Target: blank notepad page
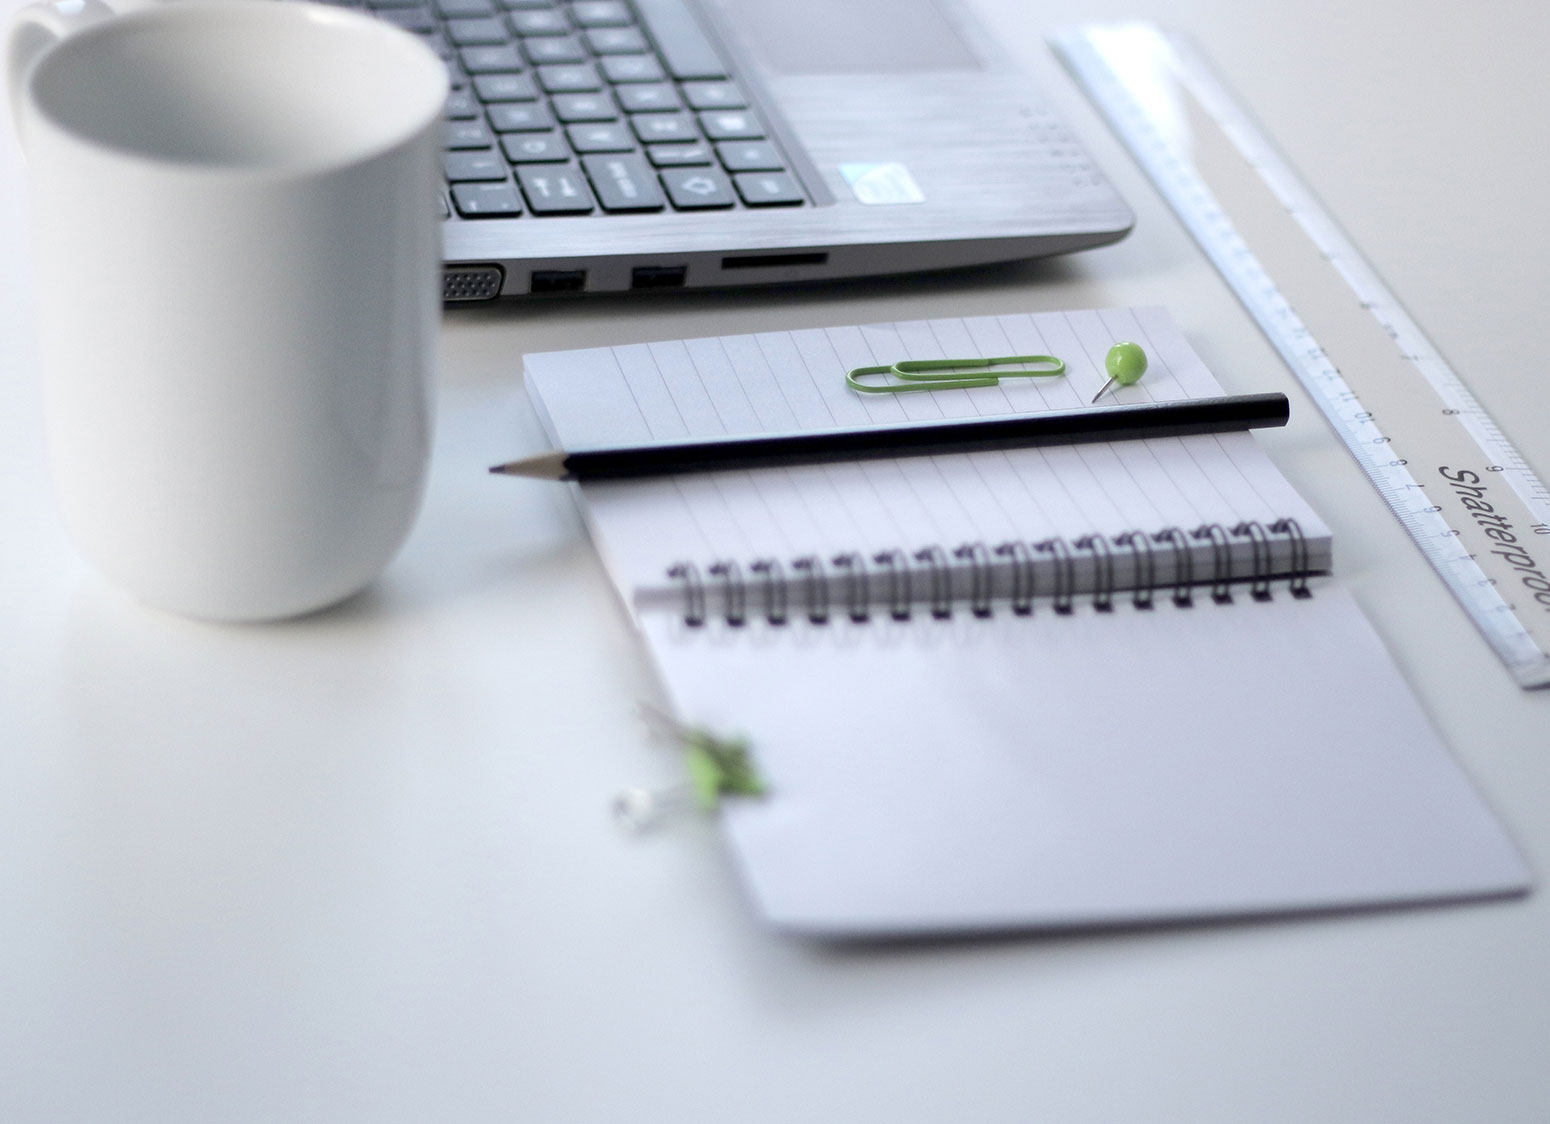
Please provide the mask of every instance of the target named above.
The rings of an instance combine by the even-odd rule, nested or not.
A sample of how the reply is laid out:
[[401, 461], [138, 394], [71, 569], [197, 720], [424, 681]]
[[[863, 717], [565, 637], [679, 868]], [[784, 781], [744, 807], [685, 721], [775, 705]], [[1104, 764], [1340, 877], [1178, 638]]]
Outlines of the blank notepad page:
[[1344, 590], [1323, 584], [1310, 599], [1235, 600], [1137, 610], [1125, 599], [1103, 613], [1084, 603], [1068, 616], [1037, 607], [1031, 616], [916, 613], [906, 624], [879, 615], [859, 626], [838, 615], [828, 623], [687, 627], [671, 612], [646, 613], [641, 622], [669, 693], [689, 720], [748, 735], [769, 787], [768, 799], [727, 802], [725, 831], [759, 913], [785, 929], [832, 936], [1105, 924], [1440, 900], [1520, 891], [1529, 877], [1512, 844], [1421, 713], [1372, 630]]

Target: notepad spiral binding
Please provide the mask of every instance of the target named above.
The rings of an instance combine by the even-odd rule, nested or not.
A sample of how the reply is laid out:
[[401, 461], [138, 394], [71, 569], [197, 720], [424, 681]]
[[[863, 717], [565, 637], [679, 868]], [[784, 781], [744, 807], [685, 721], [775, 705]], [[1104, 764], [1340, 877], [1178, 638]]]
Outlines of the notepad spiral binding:
[[[899, 548], [870, 555], [850, 551], [826, 559], [811, 554], [786, 561], [765, 557], [743, 565], [727, 558], [713, 562], [705, 571], [689, 560], [673, 564], [666, 575], [680, 590], [682, 619], [690, 627], [703, 626], [714, 615], [737, 627], [756, 617], [779, 626], [798, 616], [816, 624], [827, 624], [836, 611], [860, 624], [880, 610], [895, 621], [907, 621], [921, 608], [941, 620], [964, 608], [976, 617], [990, 617], [999, 602], [1015, 615], [1032, 615], [1036, 602], [1046, 598], [1056, 614], [1072, 613], [1081, 595], [1098, 611], [1112, 611], [1117, 595], [1129, 593], [1136, 609], [1151, 609], [1155, 595], [1166, 592], [1172, 605], [1188, 609], [1201, 589], [1216, 602], [1231, 602], [1234, 583], [1246, 583], [1252, 600], [1269, 600], [1275, 580], [1283, 580], [1291, 597], [1311, 597], [1309, 546], [1296, 519], [1284, 518], [1268, 526], [1250, 520], [1228, 528], [1210, 522], [1187, 532], [1173, 526], [1150, 534], [1139, 531], [999, 543], [969, 542], [948, 552], [936, 544], [908, 552]], [[1245, 569], [1234, 565], [1237, 556], [1247, 556]], [[1201, 554], [1209, 563], [1197, 570]]]

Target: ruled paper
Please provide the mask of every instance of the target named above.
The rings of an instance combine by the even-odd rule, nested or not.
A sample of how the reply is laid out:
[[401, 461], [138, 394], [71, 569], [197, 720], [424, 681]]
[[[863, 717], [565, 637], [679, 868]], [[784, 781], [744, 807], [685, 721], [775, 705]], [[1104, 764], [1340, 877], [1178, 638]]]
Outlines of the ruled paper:
[[[666, 569], [676, 561], [783, 559], [943, 547], [1124, 533], [1296, 517], [1315, 550], [1327, 558], [1328, 532], [1246, 432], [725, 472], [582, 485], [584, 504], [600, 550], [626, 596], [663, 586]], [[866, 426], [916, 419], [1026, 413], [1083, 407], [1106, 381], [1102, 359], [1113, 342], [1130, 339], [1146, 349], [1150, 367], [1140, 383], [1111, 392], [1117, 402], [1171, 401], [1219, 395], [1222, 389], [1163, 309], [1146, 308], [990, 316], [764, 333], [527, 355], [525, 384], [558, 447], [573, 448], [655, 440]], [[862, 396], [844, 384], [849, 368], [913, 359], [1049, 353], [1067, 363], [1064, 377], [1007, 379], [995, 387]]]

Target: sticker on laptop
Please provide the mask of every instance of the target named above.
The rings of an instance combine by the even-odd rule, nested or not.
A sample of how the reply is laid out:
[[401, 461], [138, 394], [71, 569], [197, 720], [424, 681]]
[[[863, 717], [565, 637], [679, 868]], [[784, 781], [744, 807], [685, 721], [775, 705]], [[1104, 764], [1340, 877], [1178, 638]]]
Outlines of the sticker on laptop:
[[925, 196], [905, 165], [898, 163], [848, 163], [840, 165], [840, 171], [861, 203], [872, 205], [912, 204], [925, 202]]

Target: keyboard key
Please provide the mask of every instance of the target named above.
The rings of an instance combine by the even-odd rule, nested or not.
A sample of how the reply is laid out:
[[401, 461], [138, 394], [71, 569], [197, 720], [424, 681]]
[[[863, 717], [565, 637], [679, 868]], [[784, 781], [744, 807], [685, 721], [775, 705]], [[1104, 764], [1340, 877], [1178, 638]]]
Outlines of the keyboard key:
[[450, 42], [458, 46], [497, 44], [505, 44], [509, 35], [502, 21], [498, 17], [454, 19], [445, 21], [445, 32]]
[[563, 123], [615, 121], [620, 114], [607, 93], [593, 94], [567, 94], [557, 95], [550, 100], [554, 115]]
[[517, 176], [530, 210], [536, 215], [584, 214], [595, 210], [590, 190], [577, 169], [566, 167], [524, 166], [517, 169]]
[[551, 36], [524, 39], [522, 46], [523, 52], [532, 65], [557, 64], [571, 64], [585, 62], [589, 55], [577, 39], [569, 36]]
[[661, 171], [661, 179], [674, 206], [684, 210], [697, 209], [726, 208], [734, 205], [735, 199], [732, 188], [725, 175], [715, 168], [675, 168]]
[[471, 76], [475, 91], [480, 100], [487, 103], [517, 101], [532, 101], [537, 99], [538, 91], [531, 77], [526, 74], [480, 74]]
[[547, 93], [594, 92], [601, 90], [603, 85], [594, 66], [589, 63], [577, 65], [552, 65], [540, 67], [538, 71], [538, 78], [541, 86]]
[[713, 160], [712, 149], [704, 141], [684, 144], [655, 144], [647, 147], [647, 155], [653, 165], [661, 167], [698, 166], [711, 164]]
[[497, 13], [492, 0], [435, 0], [435, 8], [444, 19], [493, 16]]
[[765, 141], [748, 141], [744, 142], [723, 142], [714, 146], [723, 167], [732, 172], [773, 171], [784, 171], [784, 163], [774, 146]]
[[486, 181], [505, 181], [508, 173], [506, 162], [493, 151], [458, 151], [443, 154], [443, 168], [446, 179], [452, 183]]
[[695, 17], [680, 0], [636, 0], [637, 9], [659, 50], [668, 71], [679, 81], [727, 78], [724, 66], [700, 27]]
[[681, 106], [677, 91], [673, 85], [665, 83], [624, 85], [615, 92], [622, 108], [628, 112], [654, 112], [679, 110]]
[[629, 55], [645, 53], [648, 49], [643, 33], [638, 29], [630, 27], [598, 28], [587, 30], [583, 36], [587, 45], [595, 55]]
[[475, 119], [481, 116], [480, 107], [476, 100], [467, 92], [451, 92], [444, 106], [443, 116], [448, 120], [466, 120]]
[[703, 112], [697, 115], [706, 136], [713, 141], [723, 140], [754, 139], [765, 136], [765, 131], [761, 123], [755, 115], [747, 111], [723, 111]]
[[747, 108], [747, 103], [740, 89], [731, 82], [690, 82], [683, 85], [683, 96], [688, 105], [697, 110], [734, 109]]
[[601, 67], [609, 82], [616, 84], [644, 82], [658, 82], [664, 80], [665, 74], [657, 59], [649, 54], [640, 56], [605, 56], [599, 60]]
[[602, 208], [609, 212], [659, 211], [665, 207], [666, 201], [655, 175], [638, 154], [613, 156], [587, 156], [582, 158], [582, 165], [591, 181]]
[[618, 124], [605, 123], [567, 126], [566, 132], [572, 148], [578, 153], [608, 153], [631, 152], [637, 147], [634, 138], [627, 128]]
[[464, 68], [469, 74], [512, 72], [519, 72], [525, 68], [514, 47], [508, 44], [462, 47], [458, 53]]
[[413, 33], [420, 34], [430, 34], [436, 30], [437, 24], [434, 16], [429, 10], [421, 6], [384, 9], [374, 13], [376, 17]]
[[684, 113], [653, 113], [636, 115], [630, 118], [630, 122], [640, 140], [645, 143], [670, 142], [682, 142], [698, 139], [698, 133], [691, 119]]
[[571, 29], [563, 14], [555, 9], [542, 8], [512, 12], [509, 21], [514, 32], [522, 36], [544, 36], [567, 35]]
[[453, 203], [461, 217], [498, 217], [518, 215], [522, 210], [520, 200], [513, 185], [508, 182], [495, 183], [459, 183], [452, 186]]
[[554, 127], [555, 122], [547, 106], [536, 103], [504, 103], [488, 106], [487, 114], [491, 127], [498, 132], [548, 131]]
[[553, 0], [499, 0], [502, 7], [510, 11], [550, 9], [555, 7]]
[[733, 180], [737, 191], [745, 203], [751, 206], [768, 206], [797, 205], [805, 201], [805, 196], [793, 177], [783, 172], [750, 172], [734, 175]]
[[529, 132], [502, 134], [501, 146], [508, 160], [514, 164], [567, 162], [571, 154], [564, 138], [556, 133], [544, 133]]
[[386, 9], [412, 7], [421, 7], [421, 0], [369, 0], [369, 8], [375, 12], [379, 12]]
[[571, 15], [577, 25], [584, 28], [615, 27], [629, 26], [633, 21], [627, 5], [620, 0], [578, 0], [572, 4]]
[[442, 122], [442, 148], [452, 150], [479, 149], [489, 149], [495, 143], [493, 135], [481, 120], [459, 120]]

